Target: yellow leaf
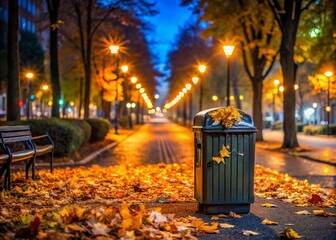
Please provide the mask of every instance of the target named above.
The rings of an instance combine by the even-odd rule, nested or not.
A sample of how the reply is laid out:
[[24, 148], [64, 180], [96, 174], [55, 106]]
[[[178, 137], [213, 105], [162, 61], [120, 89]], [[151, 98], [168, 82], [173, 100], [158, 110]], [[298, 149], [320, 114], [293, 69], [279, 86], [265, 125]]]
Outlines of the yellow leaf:
[[219, 217], [215, 216], [212, 216], [210, 220], [219, 220]]
[[218, 164], [220, 164], [222, 162], [225, 164], [224, 158], [220, 157], [212, 157], [212, 160], [216, 162]]
[[120, 211], [120, 215], [121, 215], [123, 219], [131, 219], [131, 214], [127, 204], [124, 202], [123, 201]]
[[270, 208], [274, 208], [279, 207], [277, 205], [269, 203], [263, 203], [265, 204], [260, 204], [260, 206]]
[[230, 154], [228, 150], [230, 147], [229, 145], [225, 147], [224, 144], [221, 150], [220, 149], [219, 155], [223, 158], [229, 158], [230, 156]]
[[228, 216], [224, 214], [219, 214], [218, 217], [221, 218], [228, 218]]
[[226, 223], [221, 223], [218, 225], [222, 228], [233, 228], [236, 226]]
[[313, 210], [313, 214], [316, 216], [322, 216], [326, 217], [331, 216], [335, 216], [336, 214], [331, 213], [327, 212], [323, 211], [325, 210], [319, 209], [321, 210]]
[[278, 225], [278, 222], [275, 222], [270, 220], [266, 218], [261, 222], [263, 225]]
[[74, 231], [84, 232], [86, 230], [84, 228], [74, 223], [75, 224], [68, 224], [67, 227], [68, 228]]
[[289, 239], [299, 239], [303, 236], [301, 236], [296, 232], [292, 229], [288, 228], [286, 228], [284, 232], [285, 236]]
[[249, 230], [243, 230], [243, 235], [247, 236], [254, 235], [252, 236], [256, 235], [260, 235], [258, 234], [260, 233]]
[[302, 210], [302, 211], [295, 212], [294, 214], [299, 215], [310, 215], [311, 213], [310, 212], [306, 210]]
[[230, 211], [229, 216], [233, 218], [238, 218], [238, 219], [242, 218], [242, 216], [237, 214], [233, 212], [231, 212]]
[[215, 222], [211, 223], [211, 226], [202, 226], [204, 227], [200, 230], [202, 230], [206, 233], [211, 234], [215, 234], [219, 233], [218, 227], [218, 223], [213, 223]]
[[22, 215], [21, 220], [24, 225], [28, 225], [34, 218], [34, 216], [30, 215], [25, 215], [27, 216], [23, 216]]

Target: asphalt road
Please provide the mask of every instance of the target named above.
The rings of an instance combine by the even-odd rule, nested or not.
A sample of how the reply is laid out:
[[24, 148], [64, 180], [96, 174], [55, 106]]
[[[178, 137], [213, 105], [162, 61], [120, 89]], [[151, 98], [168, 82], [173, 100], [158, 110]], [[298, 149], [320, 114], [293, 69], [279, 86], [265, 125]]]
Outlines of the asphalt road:
[[[286, 227], [294, 229], [296, 231], [306, 239], [317, 240], [336, 240], [336, 228], [331, 224], [335, 221], [335, 217], [320, 217], [309, 215], [295, 215], [294, 212], [304, 210], [312, 211], [320, 208], [312, 207], [296, 207], [292, 204], [283, 202], [279, 200], [265, 199], [256, 197], [255, 203], [251, 205], [251, 212], [248, 214], [243, 214], [241, 219], [219, 219], [219, 223], [228, 223], [236, 226], [231, 229], [225, 229], [221, 228], [219, 234], [207, 235], [203, 234], [196, 236], [201, 239], [259, 239], [279, 239], [279, 237]], [[153, 119], [142, 127], [130, 137], [123, 141], [114, 148], [104, 153], [95, 160], [94, 164], [106, 165], [117, 164], [150, 164], [163, 162], [170, 163], [189, 161], [193, 161], [193, 133], [189, 128], [183, 127], [170, 122], [165, 119]], [[271, 152], [257, 149], [256, 154], [256, 162], [284, 173], [288, 173], [295, 176], [311, 179], [327, 185], [331, 183], [327, 182], [336, 175], [335, 170], [331, 165], [289, 156], [283, 153]], [[209, 223], [213, 221], [210, 216], [196, 213], [197, 207], [197, 203], [146, 203], [147, 207], [161, 207], [163, 212], [173, 214], [179, 217], [186, 217], [190, 215], [198, 217]], [[266, 218], [278, 222], [278, 225], [262, 225], [261, 221]], [[260, 233], [256, 236], [244, 236], [242, 230], [250, 230]], [[259, 205], [266, 202], [276, 204], [278, 208], [264, 208]], [[325, 209], [325, 211], [336, 213], [336, 209]]]
[[[167, 119], [152, 119], [131, 136], [112, 149], [105, 152], [96, 159], [93, 163], [104, 166], [116, 164], [129, 164], [136, 165], [141, 164], [170, 163], [174, 163], [186, 161], [193, 161], [193, 133], [190, 128], [184, 127], [168, 121]], [[289, 174], [300, 179], [308, 179], [310, 183], [317, 184], [327, 188], [336, 188], [336, 167], [328, 164], [317, 162], [298, 157], [294, 157], [284, 153], [268, 151], [256, 148], [256, 163], [280, 172]], [[279, 141], [280, 137], [278, 132], [270, 132], [272, 134], [265, 132], [266, 139]], [[323, 138], [321, 137], [319, 146], [324, 146], [322, 142]], [[306, 142], [309, 142], [309, 137], [306, 137]], [[329, 142], [326, 138], [323, 140]], [[331, 145], [326, 146], [331, 148]]]

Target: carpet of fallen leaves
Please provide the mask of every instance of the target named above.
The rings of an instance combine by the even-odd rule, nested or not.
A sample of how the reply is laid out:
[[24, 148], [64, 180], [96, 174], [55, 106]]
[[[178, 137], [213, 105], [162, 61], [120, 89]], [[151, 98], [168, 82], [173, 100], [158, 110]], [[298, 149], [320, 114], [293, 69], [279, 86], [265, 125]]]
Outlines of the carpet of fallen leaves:
[[[131, 165], [124, 166], [120, 165], [107, 167], [94, 166], [90, 168], [83, 167], [62, 169], [55, 169], [52, 174], [45, 170], [38, 171], [38, 180], [25, 180], [23, 171], [13, 174], [12, 191], [8, 192], [2, 191], [0, 197], [0, 238], [18, 238], [23, 236], [27, 238], [54, 239], [61, 239], [74, 238], [89, 239], [95, 237], [99, 239], [131, 238], [148, 239], [162, 238], [171, 239], [181, 237], [193, 239], [196, 233], [218, 233], [218, 222], [208, 225], [201, 220], [194, 217], [178, 219], [171, 215], [162, 215], [159, 209], [145, 209], [143, 203], [150, 202], [166, 203], [181, 202], [195, 202], [193, 195], [193, 164], [163, 164], [139, 166], [135, 167]], [[298, 206], [305, 206], [336, 207], [336, 199], [335, 192], [323, 189], [316, 185], [311, 185], [306, 181], [300, 181], [294, 178], [260, 166], [255, 167], [255, 194], [260, 197], [280, 199]]]

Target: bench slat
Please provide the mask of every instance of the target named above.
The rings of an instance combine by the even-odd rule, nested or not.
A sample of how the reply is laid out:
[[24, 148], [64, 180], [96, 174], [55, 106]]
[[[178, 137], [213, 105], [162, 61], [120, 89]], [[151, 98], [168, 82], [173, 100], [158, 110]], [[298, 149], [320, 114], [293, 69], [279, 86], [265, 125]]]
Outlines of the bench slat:
[[30, 130], [30, 126], [28, 125], [18, 125], [14, 126], [0, 126], [0, 132], [13, 131], [17, 131], [28, 130], [28, 131]]
[[30, 136], [31, 134], [31, 132], [29, 131], [14, 131], [16, 132], [12, 131], [14, 132], [4, 132], [1, 134], [4, 138], [15, 137], [26, 136]]
[[[14, 143], [19, 142], [32, 140], [32, 136], [31, 135], [29, 136], [24, 136], [12, 138], [3, 138], [3, 143]], [[2, 143], [1, 139], [0, 142], [1, 143]]]

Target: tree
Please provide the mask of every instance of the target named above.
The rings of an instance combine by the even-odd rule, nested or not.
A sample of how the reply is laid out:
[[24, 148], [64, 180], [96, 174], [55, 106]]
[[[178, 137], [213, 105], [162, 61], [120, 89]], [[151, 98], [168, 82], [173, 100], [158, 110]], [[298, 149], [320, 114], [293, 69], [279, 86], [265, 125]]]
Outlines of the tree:
[[294, 87], [296, 80], [296, 74], [297, 66], [294, 60], [294, 50], [299, 22], [302, 12], [308, 9], [310, 5], [315, 1], [311, 0], [304, 4], [304, 0], [284, 0], [282, 5], [278, 0], [268, 0], [268, 3], [273, 13], [281, 32], [280, 57], [280, 61], [282, 69], [285, 90], [284, 93], [284, 121], [283, 125], [284, 133], [284, 138], [282, 146], [284, 148], [294, 148], [298, 146], [295, 118], [295, 108], [296, 96]]
[[137, 1], [133, 0], [127, 1], [99, 1], [89, 0], [73, 0], [68, 2], [69, 5], [64, 6], [70, 11], [66, 13], [70, 19], [74, 20], [79, 36], [73, 34], [73, 29], [69, 32], [63, 32], [64, 35], [80, 52], [84, 68], [85, 82], [84, 105], [84, 117], [89, 117], [89, 107], [91, 91], [92, 68], [92, 47], [93, 39], [101, 25], [107, 20], [114, 24], [119, 24], [122, 22], [125, 24], [132, 20], [131, 15], [149, 15], [154, 13], [152, 10], [153, 4], [146, 1]]
[[[185, 0], [183, 4], [188, 4], [192, 3], [196, 4], [197, 13], [200, 14], [200, 20], [204, 20], [209, 23], [207, 28], [204, 32], [204, 37], [215, 37], [219, 39], [224, 39], [223, 43], [227, 42], [236, 44], [240, 42], [240, 49], [242, 53], [244, 68], [252, 84], [253, 94], [253, 119], [258, 130], [256, 140], [263, 140], [262, 133], [263, 125], [262, 102], [262, 94], [263, 82], [270, 71], [278, 54], [276, 47], [278, 30], [276, 26], [275, 20], [265, 1], [247, 1], [241, 0], [237, 1], [221, 0], [200, 0], [195, 1], [191, 0]], [[232, 85], [234, 87], [234, 81]]]
[[59, 73], [58, 52], [58, 28], [62, 22], [58, 18], [58, 12], [61, 0], [46, 0], [48, 8], [49, 15], [50, 21], [50, 44], [49, 48], [50, 60], [50, 72], [51, 76], [52, 94], [53, 98], [52, 111], [52, 116], [58, 118], [60, 117], [59, 108], [59, 100], [61, 97], [61, 89], [59, 77]]
[[32, 69], [38, 73], [42, 74], [44, 71], [44, 52], [42, 46], [39, 41], [37, 37], [34, 33], [27, 31], [22, 31], [20, 34], [19, 48], [20, 56], [20, 63], [21, 69]]
[[18, 1], [14, 0], [14, 1], [10, 0], [8, 3], [8, 21], [7, 52], [7, 64], [8, 68], [7, 83], [7, 95], [8, 99], [7, 104], [7, 121], [13, 121], [20, 120], [20, 116], [19, 95], [20, 91], [19, 76], [19, 56], [18, 35], [18, 31], [19, 27], [18, 22]]

